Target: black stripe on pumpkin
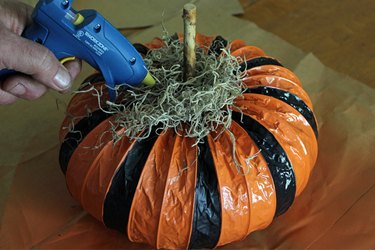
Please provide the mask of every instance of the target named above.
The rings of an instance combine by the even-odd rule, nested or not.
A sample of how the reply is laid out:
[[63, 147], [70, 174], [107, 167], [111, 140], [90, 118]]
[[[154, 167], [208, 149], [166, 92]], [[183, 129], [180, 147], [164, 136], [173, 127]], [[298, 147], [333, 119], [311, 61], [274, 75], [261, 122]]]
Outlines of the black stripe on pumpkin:
[[276, 200], [277, 200], [275, 217], [280, 215], [287, 211], [292, 204], [293, 203], [296, 191], [296, 180], [292, 165], [287, 156], [287, 155], [282, 147], [272, 134], [272, 133], [251, 117], [245, 115], [241, 116], [241, 114], [237, 112], [233, 112], [232, 115], [233, 120], [243, 127], [261, 151], [261, 153], [267, 163], [272, 176], [276, 191]]
[[219, 56], [224, 48], [228, 45], [228, 41], [222, 37], [221, 36], [217, 36], [213, 41], [209, 49], [208, 54], [213, 54], [217, 56]]
[[137, 51], [141, 54], [145, 56], [149, 51], [149, 47], [148, 49], [145, 45], [138, 43], [134, 43], [133, 45]]
[[64, 141], [60, 147], [59, 158], [60, 167], [63, 173], [66, 174], [67, 169], [70, 159], [73, 154], [75, 150], [83, 139], [98, 125], [111, 115], [106, 113], [101, 110], [97, 110], [92, 113], [88, 116], [79, 121], [74, 127], [73, 131], [69, 132], [65, 137]]
[[189, 248], [211, 248], [215, 247], [219, 239], [221, 228], [221, 210], [220, 197], [218, 187], [218, 181], [213, 159], [207, 139], [206, 137], [204, 143], [200, 143], [198, 147], [199, 147], [197, 163], [197, 177], [195, 195], [195, 200], [192, 232], [190, 240]]
[[99, 82], [103, 82], [104, 80], [104, 78], [101, 73], [96, 73], [92, 75], [91, 75], [84, 80], [81, 85], [80, 85], [78, 90], [82, 90], [86, 88], [87, 86], [92, 85]]
[[125, 158], [117, 170], [114, 176], [109, 190], [106, 196], [104, 203], [103, 220], [105, 225], [110, 228], [115, 229], [121, 232], [125, 232], [128, 222], [131, 205], [133, 201], [134, 195], [144, 166], [158, 136], [155, 131], [157, 130], [153, 129], [149, 137], [145, 139], [135, 141]]
[[178, 41], [179, 40], [179, 36], [178, 33], [174, 33], [170, 38], [171, 41]]
[[254, 58], [240, 64], [240, 71], [244, 71], [255, 67], [266, 65], [270, 65], [283, 66], [280, 62], [275, 59], [268, 57], [256, 57], [258, 58]]
[[308, 122], [312, 128], [315, 134], [316, 138], [318, 138], [318, 133], [317, 124], [314, 115], [312, 111], [306, 104], [302, 99], [295, 95], [286, 91], [280, 89], [264, 86], [257, 86], [259, 87], [252, 88], [248, 88], [245, 93], [253, 93], [265, 95], [273, 97], [286, 103], [291, 106], [299, 112]]

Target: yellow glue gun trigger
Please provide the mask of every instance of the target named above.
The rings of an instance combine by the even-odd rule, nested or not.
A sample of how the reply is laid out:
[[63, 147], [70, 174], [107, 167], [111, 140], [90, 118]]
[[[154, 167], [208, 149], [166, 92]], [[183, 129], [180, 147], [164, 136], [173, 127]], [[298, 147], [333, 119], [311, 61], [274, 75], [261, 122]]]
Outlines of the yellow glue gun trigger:
[[63, 64], [67, 62], [76, 60], [76, 57], [72, 56], [74, 57], [67, 57], [60, 59], [60, 63]]

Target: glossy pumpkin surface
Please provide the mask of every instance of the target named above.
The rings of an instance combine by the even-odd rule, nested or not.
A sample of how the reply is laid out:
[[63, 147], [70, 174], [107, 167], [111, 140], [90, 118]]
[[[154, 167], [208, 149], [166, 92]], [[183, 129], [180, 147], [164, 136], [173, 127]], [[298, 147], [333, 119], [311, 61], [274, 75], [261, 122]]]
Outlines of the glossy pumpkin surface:
[[[157, 248], [211, 248], [243, 239], [252, 232], [267, 227], [275, 217], [284, 213], [306, 186], [317, 157], [317, 126], [311, 101], [297, 77], [273, 58], [267, 57], [263, 51], [240, 40], [236, 40], [226, 45], [241, 62], [241, 69], [248, 74], [243, 80], [246, 86], [246, 92], [236, 99], [236, 106], [242, 110], [233, 110], [232, 123], [230, 129], [236, 140], [236, 157], [240, 164], [250, 166], [247, 174], [237, 171], [233, 157], [233, 144], [229, 133], [225, 132], [218, 137], [214, 132], [205, 138], [203, 143], [193, 146], [196, 140], [176, 134], [172, 129], [160, 134], [155, 126], [147, 139], [132, 141], [125, 137], [114, 144], [111, 133], [107, 133], [115, 116], [102, 112], [98, 107], [98, 99], [89, 92], [76, 94], [69, 103], [60, 134], [61, 143], [60, 158], [61, 168], [65, 174], [68, 188], [73, 197], [92, 215], [108, 227], [126, 233], [131, 241], [149, 244]], [[210, 48], [208, 52], [219, 51], [215, 42], [222, 37], [209, 37], [198, 34], [197, 41], [200, 46]], [[105, 84], [100, 74], [88, 77], [81, 89], [95, 88], [101, 90]], [[146, 50], [158, 48], [165, 45], [161, 39], [155, 39], [146, 45]], [[105, 91], [100, 103], [104, 105], [107, 95]], [[73, 124], [75, 129], [69, 131], [66, 127]]]

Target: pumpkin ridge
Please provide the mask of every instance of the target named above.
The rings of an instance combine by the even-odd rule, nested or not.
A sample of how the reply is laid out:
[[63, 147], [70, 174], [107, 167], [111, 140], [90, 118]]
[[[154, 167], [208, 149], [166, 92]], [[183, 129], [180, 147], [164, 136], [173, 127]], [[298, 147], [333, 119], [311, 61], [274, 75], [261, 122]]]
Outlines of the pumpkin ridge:
[[[195, 139], [177, 135], [175, 144], [172, 153], [171, 161], [169, 165], [169, 169], [160, 216], [159, 225], [159, 229], [156, 247], [161, 246], [162, 248], [179, 249], [187, 248], [189, 244], [191, 234], [195, 195], [194, 197], [196, 183], [195, 179], [197, 175], [196, 161], [194, 160], [196, 157], [197, 146], [192, 146]], [[174, 235], [174, 232], [179, 232], [178, 235]]]
[[[250, 226], [251, 206], [251, 199], [249, 183], [247, 182], [247, 178], [249, 171], [237, 168], [236, 164], [238, 164], [243, 159], [239, 159], [237, 153], [239, 149], [237, 143], [232, 140], [231, 135], [232, 131], [226, 130], [218, 137], [214, 139], [213, 134], [207, 137], [212, 154], [216, 172], [221, 174], [217, 174], [221, 207], [221, 218], [222, 226], [218, 243], [218, 245], [226, 244], [234, 240], [241, 240], [246, 235]], [[236, 146], [236, 151], [235, 156], [233, 150], [233, 142]], [[235, 157], [239, 162], [235, 162]]]
[[[175, 141], [176, 136], [172, 130], [167, 130], [159, 135], [154, 144], [146, 160], [135, 191], [128, 222], [128, 233], [129, 239], [135, 242], [147, 242], [150, 244], [157, 246], [157, 235], [162, 204], [165, 199], [159, 199], [165, 192], [165, 185], [167, 180], [169, 168], [168, 167], [172, 156], [170, 151]], [[152, 206], [152, 209], [146, 209]]]
[[282, 101], [289, 105], [298, 111], [307, 121], [310, 125], [314, 131], [316, 138], [318, 138], [318, 132], [316, 120], [314, 115], [312, 111], [302, 99], [295, 95], [291, 93], [284, 90], [272, 87], [266, 86], [257, 86], [255, 87], [251, 87], [246, 89], [245, 93], [251, 93], [260, 94], [272, 97]]
[[278, 88], [293, 94], [302, 99], [311, 110], [313, 110], [312, 106], [313, 106], [311, 101], [308, 95], [304, 89], [297, 83], [289, 79], [282, 77], [278, 76], [262, 75], [255, 75], [253, 76], [245, 77], [242, 81], [247, 87], [260, 86], [266, 86]]
[[[173, 154], [177, 146], [178, 141], [177, 140], [178, 135], [174, 134], [173, 134], [170, 129], [168, 132], [172, 133], [172, 137], [174, 136], [173, 144], [172, 149], [170, 152], [168, 168], [165, 180], [164, 181], [163, 190], [164, 188], [163, 195], [160, 197], [163, 202], [161, 202], [160, 207], [159, 217], [158, 224], [156, 227], [156, 233], [155, 231], [156, 237], [156, 242], [155, 244], [156, 248], [160, 248], [160, 237], [162, 229], [161, 220], [164, 219], [162, 215], [163, 211], [166, 202], [164, 202], [166, 195], [168, 187], [167, 187], [170, 174], [172, 170], [171, 165], [173, 158]], [[170, 137], [170, 134], [166, 135]]]
[[231, 55], [239, 60], [239, 62], [250, 60], [254, 58], [261, 57], [262, 57], [266, 55], [264, 51], [261, 49], [255, 46], [249, 45], [247, 45], [245, 46], [233, 51], [231, 51]]
[[[166, 194], [168, 187], [167, 187], [171, 170], [172, 170], [170, 166], [172, 161], [173, 155], [173, 153], [178, 142], [177, 139], [179, 136], [172, 130], [170, 129], [165, 132], [172, 134], [170, 137], [173, 138], [173, 146], [171, 141], [170, 144], [168, 143], [167, 147], [172, 147], [172, 149], [169, 153], [171, 154], [165, 157], [167, 157], [169, 161], [168, 165], [163, 165], [167, 168], [165, 178], [163, 181], [163, 191], [161, 196], [160, 194], [160, 208], [158, 217], [159, 217], [156, 228], [156, 241], [155, 246], [160, 249], [159, 242], [160, 236], [162, 229], [161, 221], [163, 217], [161, 215], [163, 211], [165, 203], [164, 202]], [[161, 179], [159, 175], [159, 177], [159, 182]], [[168, 137], [168, 134], [164, 135]], [[166, 153], [162, 154], [165, 155], [165, 154]]]
[[[133, 147], [136, 142], [135, 140], [131, 141], [127, 139], [129, 138], [124, 139], [123, 137], [120, 142], [116, 142], [122, 144], [121, 146], [123, 146], [123, 144], [127, 143], [129, 144], [128, 147], [125, 147], [126, 149], [121, 158], [113, 170], [112, 177], [108, 182], [101, 201], [101, 220], [103, 223], [104, 225], [104, 219], [103, 221], [104, 215], [104, 208], [105, 200], [110, 189], [112, 185], [113, 180], [115, 175], [119, 170], [128, 155], [130, 151]], [[124, 142], [124, 140], [126, 140], [129, 142]], [[116, 143], [114, 147], [118, 146], [117, 145]]]
[[230, 51], [234, 51], [241, 48], [246, 46], [247, 45], [246, 42], [240, 39], [236, 39], [232, 41], [231, 41], [228, 47]]
[[106, 226], [120, 231], [124, 233], [127, 227], [128, 219], [135, 191], [143, 168], [149, 154], [158, 136], [155, 132], [156, 128], [154, 128], [151, 135], [147, 139], [137, 140], [127, 155], [123, 162], [114, 175], [108, 192], [105, 198], [103, 209], [103, 221]]
[[221, 212], [220, 195], [218, 191], [218, 182], [211, 151], [208, 144], [207, 137], [205, 137], [203, 143], [198, 144], [197, 174], [195, 203], [194, 207], [193, 226], [192, 233], [190, 240], [189, 248], [212, 248], [216, 246], [219, 239], [221, 228]]
[[285, 67], [276, 65], [265, 64], [267, 65], [256, 66], [246, 70], [246, 75], [249, 77], [258, 75], [277, 76], [288, 79], [296, 83], [300, 86], [302, 87], [302, 85], [300, 81], [296, 75], [291, 71]]
[[[233, 120], [230, 130], [236, 137], [236, 154], [242, 157], [238, 159], [247, 165], [250, 164], [254, 166], [254, 170], [250, 169], [248, 174], [243, 176], [247, 181], [248, 191], [250, 196], [249, 203], [250, 213], [248, 229], [246, 234], [243, 236], [245, 237], [253, 231], [263, 229], [272, 223], [276, 209], [276, 197], [275, 188], [270, 169], [268, 168], [266, 160], [260, 152], [261, 151], [257, 146], [255, 142], [241, 125]], [[254, 196], [263, 197], [260, 199], [255, 198], [256, 202], [252, 201]], [[244, 157], [246, 154], [251, 156], [248, 158]]]
[[84, 139], [80, 141], [77, 147], [72, 154], [68, 164], [66, 175], [66, 183], [69, 191], [74, 198], [78, 201], [86, 208], [84, 203], [82, 203], [82, 190], [84, 186], [86, 177], [90, 169], [98, 154], [109, 141], [112, 141], [112, 135], [107, 132], [110, 128], [113, 117], [109, 117], [103, 121], [96, 126], [86, 135]]
[[257, 67], [265, 65], [272, 65], [284, 67], [279, 61], [271, 57], [261, 56], [262, 57], [257, 57], [253, 58], [241, 63], [240, 66], [240, 71], [243, 71], [248, 70]]
[[238, 105], [241, 107], [244, 114], [256, 120], [270, 132], [272, 133], [277, 141], [282, 147], [288, 157], [293, 169], [296, 180], [296, 196], [298, 196], [304, 188], [309, 178], [316, 152], [317, 142], [312, 128], [300, 113], [292, 107], [288, 105], [280, 100], [259, 94], [244, 94], [244, 99], [238, 101]]
[[[103, 221], [103, 206], [104, 200], [112, 181], [113, 176], [125, 157], [128, 150], [132, 146], [132, 142], [125, 138], [118, 142], [111, 140], [112, 136], [108, 133], [105, 143], [98, 153], [93, 155], [93, 157], [88, 156], [93, 160], [89, 164], [89, 168], [87, 168], [86, 175], [82, 184], [80, 199], [81, 205], [92, 215], [100, 221]], [[118, 152], [125, 152], [124, 154]]]
[[296, 191], [296, 184], [295, 175], [291, 164], [286, 154], [282, 147], [271, 133], [267, 129], [254, 119], [246, 115], [241, 115], [240, 113], [233, 111], [232, 114], [232, 118], [243, 127], [256, 144], [261, 151], [261, 153], [266, 160], [273, 179], [276, 191], [276, 210], [275, 217], [276, 217], [286, 212], [291, 205], [293, 203]]
[[98, 125], [111, 115], [107, 114], [100, 110], [97, 110], [90, 114], [89, 116], [82, 119], [75, 125], [74, 130], [69, 132], [65, 137], [64, 141], [60, 148], [59, 157], [60, 167], [63, 173], [66, 174], [69, 162], [74, 152], [82, 140]]
[[[192, 207], [190, 215], [191, 215], [191, 219], [190, 224], [189, 233], [187, 241], [187, 245], [186, 247], [187, 249], [190, 244], [191, 240], [193, 234], [195, 213], [196, 197], [196, 188], [198, 181], [198, 164], [197, 160], [194, 160], [195, 168], [194, 183], [194, 187], [192, 203]], [[199, 158], [198, 157], [198, 148], [199, 147], [195, 146], [195, 150], [194, 155], [195, 153], [195, 159]], [[186, 138], [185, 139], [186, 141]]]

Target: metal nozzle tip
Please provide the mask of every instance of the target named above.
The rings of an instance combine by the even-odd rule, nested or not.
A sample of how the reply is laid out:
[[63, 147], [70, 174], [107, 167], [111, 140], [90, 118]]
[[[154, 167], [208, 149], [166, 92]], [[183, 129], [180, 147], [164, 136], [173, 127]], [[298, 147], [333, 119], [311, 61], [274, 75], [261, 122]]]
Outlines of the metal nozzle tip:
[[149, 72], [148, 72], [146, 76], [142, 82], [144, 84], [148, 86], [152, 86], [155, 85], [156, 81], [155, 80]]

